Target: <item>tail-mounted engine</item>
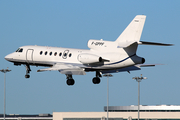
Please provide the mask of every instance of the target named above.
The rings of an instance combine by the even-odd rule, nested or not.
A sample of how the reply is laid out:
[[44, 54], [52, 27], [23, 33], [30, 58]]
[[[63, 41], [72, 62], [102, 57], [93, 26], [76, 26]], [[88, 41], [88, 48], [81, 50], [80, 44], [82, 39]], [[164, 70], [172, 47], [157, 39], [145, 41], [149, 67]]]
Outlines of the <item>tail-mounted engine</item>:
[[86, 64], [90, 64], [103, 62], [103, 61], [102, 57], [92, 54], [87, 53], [83, 53], [79, 55], [78, 54], [78, 59], [81, 63]]
[[130, 58], [132, 59], [134, 63], [139, 64], [143, 64], [145, 61], [145, 59], [136, 55]]

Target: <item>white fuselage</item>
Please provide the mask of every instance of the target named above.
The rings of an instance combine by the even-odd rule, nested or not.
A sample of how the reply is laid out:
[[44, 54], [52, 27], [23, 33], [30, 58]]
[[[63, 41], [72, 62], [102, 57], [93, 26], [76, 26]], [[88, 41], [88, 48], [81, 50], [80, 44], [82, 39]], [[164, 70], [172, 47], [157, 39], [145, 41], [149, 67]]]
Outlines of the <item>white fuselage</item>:
[[[34, 65], [39, 66], [52, 66], [57, 63], [61, 63], [70, 64], [76, 65], [82, 68], [102, 69], [116, 69], [123, 68], [128, 66], [132, 66], [136, 64], [131, 58], [133, 57], [137, 57], [136, 55], [130, 56], [128, 56], [126, 52], [121, 48], [117, 48], [118, 51], [114, 52], [110, 51], [97, 51], [81, 49], [62, 48], [58, 47], [35, 46], [34, 46], [23, 46], [18, 49], [22, 49], [21, 51], [17, 51], [10, 54], [5, 57], [5, 59], [11, 62], [14, 62], [15, 65], [24, 64]], [[79, 61], [78, 56], [83, 54], [87, 54], [88, 55], [90, 54], [102, 57], [104, 59], [109, 60], [100, 63], [88, 64], [84, 64]]]

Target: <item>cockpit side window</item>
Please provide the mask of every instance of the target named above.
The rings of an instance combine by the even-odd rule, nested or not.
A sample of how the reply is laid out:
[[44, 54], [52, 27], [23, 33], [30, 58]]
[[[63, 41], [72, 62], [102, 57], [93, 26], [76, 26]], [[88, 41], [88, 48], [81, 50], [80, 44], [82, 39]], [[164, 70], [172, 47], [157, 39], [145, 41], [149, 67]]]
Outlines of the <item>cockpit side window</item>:
[[19, 48], [15, 51], [18, 52], [23, 52], [23, 49], [21, 48]]
[[21, 49], [19, 48], [15, 51], [17, 52]]
[[23, 52], [23, 51], [22, 47], [18, 52]]

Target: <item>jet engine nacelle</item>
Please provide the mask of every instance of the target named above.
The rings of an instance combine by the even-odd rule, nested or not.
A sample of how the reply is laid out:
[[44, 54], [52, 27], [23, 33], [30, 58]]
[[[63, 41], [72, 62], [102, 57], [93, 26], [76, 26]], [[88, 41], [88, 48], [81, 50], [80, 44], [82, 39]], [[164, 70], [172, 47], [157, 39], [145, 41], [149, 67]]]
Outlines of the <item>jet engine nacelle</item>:
[[78, 55], [78, 59], [81, 63], [85, 64], [89, 64], [98, 63], [103, 61], [102, 57], [92, 54], [87, 53], [83, 53], [83, 54]]
[[141, 57], [134, 55], [136, 56], [131, 57], [131, 59], [135, 62], [133, 63], [139, 64], [143, 64], [145, 61], [145, 59]]

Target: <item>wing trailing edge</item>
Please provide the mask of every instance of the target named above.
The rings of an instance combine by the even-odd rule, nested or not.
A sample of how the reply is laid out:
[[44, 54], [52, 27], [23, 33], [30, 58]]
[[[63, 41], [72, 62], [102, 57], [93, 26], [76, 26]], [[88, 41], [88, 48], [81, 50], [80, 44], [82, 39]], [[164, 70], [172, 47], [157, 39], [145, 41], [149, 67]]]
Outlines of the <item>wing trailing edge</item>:
[[86, 75], [86, 74], [83, 68], [77, 67], [79, 66], [75, 66], [68, 64], [55, 64], [55, 65], [49, 68], [41, 69], [37, 70], [37, 72], [50, 71], [58, 71], [62, 74], [66, 74], [77, 75]]

